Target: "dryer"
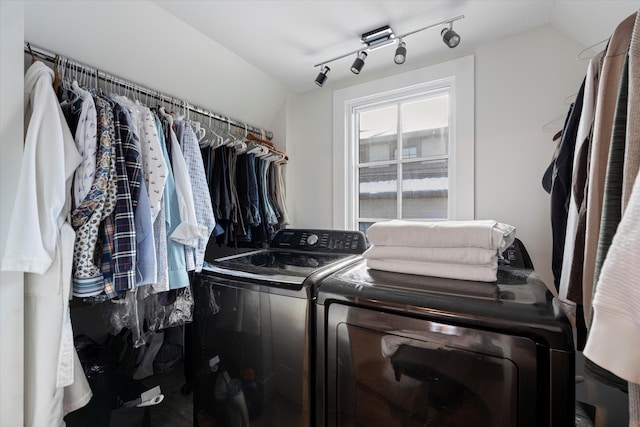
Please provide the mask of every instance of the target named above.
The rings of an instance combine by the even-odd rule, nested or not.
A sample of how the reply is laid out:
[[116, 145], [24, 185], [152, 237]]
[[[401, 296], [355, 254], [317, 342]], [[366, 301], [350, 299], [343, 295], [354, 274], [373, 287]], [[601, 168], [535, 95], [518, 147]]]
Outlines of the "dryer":
[[317, 301], [317, 349], [316, 426], [430, 426], [553, 427], [574, 425], [575, 379], [574, 347], [571, 325], [554, 298], [532, 268], [525, 249], [518, 242], [506, 252], [513, 265], [500, 265], [496, 283], [464, 281], [386, 272], [368, 269], [363, 259], [332, 274], [320, 283]]

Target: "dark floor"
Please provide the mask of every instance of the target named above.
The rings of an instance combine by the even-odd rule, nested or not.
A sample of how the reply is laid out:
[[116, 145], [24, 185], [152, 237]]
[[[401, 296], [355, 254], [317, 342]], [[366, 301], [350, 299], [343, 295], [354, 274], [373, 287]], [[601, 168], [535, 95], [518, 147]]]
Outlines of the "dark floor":
[[151, 420], [151, 427], [193, 427], [193, 392], [186, 395], [182, 394], [182, 389], [185, 384], [185, 380], [182, 363], [178, 363], [168, 372], [154, 375], [143, 380], [143, 384], [148, 388], [156, 386], [160, 386], [162, 394], [164, 394], [164, 400], [159, 404], [150, 408]]

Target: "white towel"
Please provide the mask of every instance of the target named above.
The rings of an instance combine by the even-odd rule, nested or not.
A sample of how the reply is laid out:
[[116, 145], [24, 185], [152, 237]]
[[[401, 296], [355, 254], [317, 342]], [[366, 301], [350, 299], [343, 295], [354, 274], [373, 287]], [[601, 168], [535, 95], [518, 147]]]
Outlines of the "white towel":
[[397, 259], [435, 263], [477, 265], [486, 265], [497, 261], [497, 249], [491, 249], [467, 247], [453, 248], [431, 248], [400, 246], [383, 246], [373, 245], [362, 254], [363, 258], [368, 259]]
[[515, 227], [492, 220], [463, 221], [420, 222], [401, 220], [374, 223], [367, 231], [367, 238], [374, 245], [391, 246], [425, 247], [436, 248], [473, 247], [491, 249], [498, 249], [500, 254], [515, 240]]
[[381, 259], [367, 259], [366, 262], [368, 268], [393, 272], [438, 277], [465, 280], [488, 282], [493, 282], [497, 281], [497, 262], [490, 264], [473, 266], [461, 264], [453, 264], [431, 263], [393, 259], [379, 260]]

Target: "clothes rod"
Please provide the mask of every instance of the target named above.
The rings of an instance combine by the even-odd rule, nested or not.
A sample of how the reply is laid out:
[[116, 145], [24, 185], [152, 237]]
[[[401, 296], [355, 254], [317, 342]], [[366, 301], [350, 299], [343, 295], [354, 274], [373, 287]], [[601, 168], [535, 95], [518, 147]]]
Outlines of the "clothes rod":
[[218, 114], [193, 105], [187, 102], [175, 97], [168, 96], [161, 92], [150, 89], [136, 83], [102, 71], [62, 55], [56, 54], [39, 47], [33, 46], [27, 41], [24, 46], [24, 52], [35, 58], [50, 62], [55, 65], [57, 60], [62, 60], [66, 62], [66, 67], [77, 71], [87, 73], [88, 78], [97, 78], [109, 85], [116, 85], [127, 90], [142, 94], [146, 97], [150, 97], [167, 104], [178, 106], [205, 117], [207, 117], [232, 126], [240, 130], [253, 133], [270, 142], [273, 138], [273, 133]]

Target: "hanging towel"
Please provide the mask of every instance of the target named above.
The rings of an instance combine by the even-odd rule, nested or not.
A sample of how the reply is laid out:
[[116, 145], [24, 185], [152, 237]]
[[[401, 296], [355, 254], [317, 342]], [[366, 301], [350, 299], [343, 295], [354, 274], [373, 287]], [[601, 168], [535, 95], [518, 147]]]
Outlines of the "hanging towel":
[[491, 249], [467, 247], [453, 248], [425, 248], [402, 246], [383, 246], [373, 245], [362, 254], [363, 258], [368, 259], [398, 259], [434, 263], [477, 265], [485, 265], [493, 262], [497, 262], [497, 250]]
[[373, 245], [442, 248], [477, 247], [475, 248], [497, 249], [501, 253], [515, 240], [515, 227], [506, 224], [502, 224], [492, 220], [462, 221], [420, 222], [401, 220], [392, 220], [393, 221], [375, 223], [367, 230], [367, 238]]
[[458, 264], [430, 263], [397, 259], [368, 259], [366, 262], [368, 268], [393, 272], [455, 279], [488, 282], [495, 282], [497, 279], [497, 262], [493, 264], [481, 265], [474, 266]]

